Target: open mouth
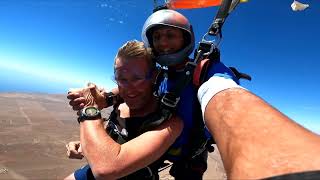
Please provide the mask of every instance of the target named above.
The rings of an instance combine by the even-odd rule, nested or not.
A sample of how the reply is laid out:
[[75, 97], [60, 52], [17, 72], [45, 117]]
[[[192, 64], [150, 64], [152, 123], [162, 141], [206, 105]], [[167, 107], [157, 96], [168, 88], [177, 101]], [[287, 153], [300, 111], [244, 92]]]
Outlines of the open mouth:
[[135, 95], [129, 95], [126, 97], [131, 98], [135, 98], [137, 96]]
[[138, 97], [138, 95], [136, 94], [128, 94], [127, 97], [129, 99], [134, 99]]

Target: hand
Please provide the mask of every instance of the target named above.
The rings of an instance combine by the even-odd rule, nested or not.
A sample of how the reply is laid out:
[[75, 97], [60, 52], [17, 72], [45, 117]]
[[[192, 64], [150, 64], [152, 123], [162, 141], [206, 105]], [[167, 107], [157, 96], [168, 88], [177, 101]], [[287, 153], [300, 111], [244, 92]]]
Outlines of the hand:
[[[69, 105], [72, 106], [73, 110], [78, 111], [84, 108], [85, 107], [86, 99], [84, 98], [84, 94], [83, 92], [90, 87], [86, 86], [88, 87], [80, 88], [73, 88], [69, 89], [67, 97], [70, 101], [69, 100]], [[100, 110], [106, 107], [106, 103], [104, 94], [106, 94], [104, 89], [99, 89], [99, 95], [96, 97], [99, 97], [95, 100], [97, 104], [97, 106]], [[92, 83], [88, 83], [88, 84], [92, 85], [96, 86]]]
[[83, 96], [83, 90], [86, 88], [70, 88], [67, 95], [67, 99], [71, 100], [69, 101], [69, 105], [72, 106], [73, 110], [78, 111], [84, 108], [85, 98]]
[[83, 156], [81, 146], [80, 141], [72, 141], [67, 144], [66, 143], [67, 152], [67, 156], [71, 159], [81, 159], [85, 156]]
[[83, 96], [85, 100], [84, 105], [84, 107], [93, 106], [98, 107], [100, 109], [99, 105], [100, 105], [100, 107], [103, 102], [105, 108], [106, 104], [106, 100], [103, 92], [102, 94], [101, 91], [96, 85], [92, 83], [88, 83], [86, 88], [83, 89]]

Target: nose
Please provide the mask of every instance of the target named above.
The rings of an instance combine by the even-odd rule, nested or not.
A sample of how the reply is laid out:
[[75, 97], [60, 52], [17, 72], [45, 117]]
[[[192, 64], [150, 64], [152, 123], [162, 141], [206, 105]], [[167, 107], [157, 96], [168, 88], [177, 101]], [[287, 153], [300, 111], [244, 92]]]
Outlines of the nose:
[[158, 41], [157, 41], [155, 46], [159, 48], [158, 50], [161, 52], [162, 52], [169, 48], [169, 43], [168, 39], [164, 36], [161, 36]]
[[163, 47], [168, 47], [169, 44], [168, 39], [166, 36], [162, 36], [160, 39], [160, 45]]

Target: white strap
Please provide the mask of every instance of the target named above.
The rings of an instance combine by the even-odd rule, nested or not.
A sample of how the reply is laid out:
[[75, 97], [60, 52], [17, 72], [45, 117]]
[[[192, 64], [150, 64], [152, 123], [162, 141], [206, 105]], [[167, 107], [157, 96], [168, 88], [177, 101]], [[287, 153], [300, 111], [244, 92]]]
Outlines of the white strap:
[[198, 91], [197, 96], [198, 94], [198, 99], [201, 105], [202, 113], [202, 117], [204, 117], [204, 112], [207, 105], [210, 100], [218, 93], [224, 90], [231, 88], [244, 88], [238, 85], [236, 82], [229, 78], [218, 76], [213, 76], [207, 81], [201, 85]]

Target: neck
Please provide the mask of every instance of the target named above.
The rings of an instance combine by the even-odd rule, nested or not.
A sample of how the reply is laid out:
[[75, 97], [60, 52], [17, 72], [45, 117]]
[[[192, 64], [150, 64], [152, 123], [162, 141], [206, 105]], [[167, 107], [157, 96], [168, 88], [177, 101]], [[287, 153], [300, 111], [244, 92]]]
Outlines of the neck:
[[142, 117], [154, 112], [157, 111], [158, 106], [158, 102], [156, 97], [154, 96], [152, 96], [148, 102], [146, 102], [144, 107], [143, 108], [135, 109], [130, 109], [130, 117]]
[[186, 58], [183, 62], [173, 66], [169, 67], [170, 70], [176, 71], [180, 71], [184, 69], [186, 64], [189, 60], [189, 58]]

